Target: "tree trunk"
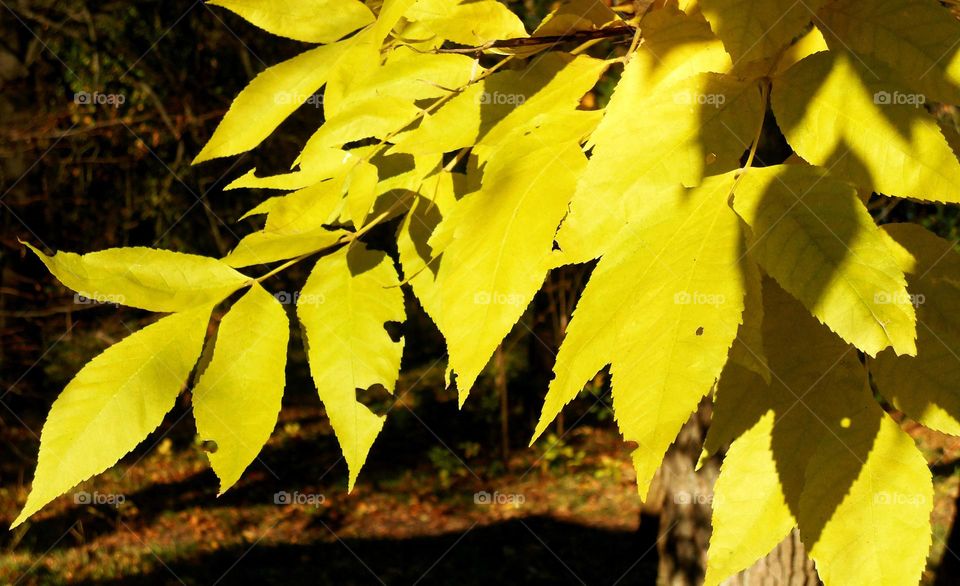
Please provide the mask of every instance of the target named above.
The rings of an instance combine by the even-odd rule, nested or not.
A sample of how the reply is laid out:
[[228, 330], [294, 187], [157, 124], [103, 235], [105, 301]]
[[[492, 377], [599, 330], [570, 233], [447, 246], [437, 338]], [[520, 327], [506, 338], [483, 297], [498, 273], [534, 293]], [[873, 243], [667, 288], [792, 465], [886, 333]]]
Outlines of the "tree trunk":
[[[682, 429], [677, 440], [667, 453], [662, 467], [655, 479], [642, 515], [641, 525], [649, 520], [651, 515], [659, 514], [660, 536], [658, 541], [659, 561], [658, 586], [692, 586], [702, 584], [705, 575], [707, 551], [711, 529], [713, 486], [719, 472], [719, 459], [715, 457], [707, 460], [698, 472], [693, 471], [699, 457], [712, 409], [711, 399], [705, 398], [696, 412]], [[813, 563], [807, 556], [797, 532], [793, 532], [769, 554], [750, 568], [724, 582], [724, 586], [812, 586], [821, 584], [817, 577]]]
[[723, 583], [723, 586], [816, 586], [821, 584], [815, 570], [813, 562], [808, 558], [796, 529], [769, 554], [751, 567]]

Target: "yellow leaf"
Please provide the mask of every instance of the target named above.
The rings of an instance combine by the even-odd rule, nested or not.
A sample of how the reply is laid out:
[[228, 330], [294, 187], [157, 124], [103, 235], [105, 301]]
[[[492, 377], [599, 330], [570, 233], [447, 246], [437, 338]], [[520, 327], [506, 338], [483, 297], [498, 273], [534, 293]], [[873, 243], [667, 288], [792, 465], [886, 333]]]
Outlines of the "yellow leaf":
[[421, 24], [426, 30], [452, 42], [470, 46], [479, 45], [493, 40], [514, 38], [527, 36], [523, 24], [517, 16], [503, 4], [495, 0], [417, 0], [413, 7], [404, 14], [407, 19]]
[[766, 386], [759, 377], [738, 367], [727, 368], [721, 380], [706, 449], [714, 451], [725, 440], [734, 439], [717, 481], [714, 502], [714, 531], [709, 551], [707, 584], [713, 585], [751, 565], [784, 537], [796, 519], [804, 543], [826, 585], [915, 583], [919, 578], [929, 546], [929, 515], [932, 503], [932, 481], [925, 462], [910, 439], [872, 399], [863, 368], [854, 350], [814, 321], [797, 302], [769, 280], [764, 283], [765, 320], [763, 333], [769, 352], [773, 382]]
[[385, 417], [377, 415], [357, 400], [356, 391], [380, 384], [392, 393], [399, 371], [403, 342], [393, 342], [384, 326], [392, 322], [403, 322], [405, 318], [402, 291], [391, 259], [381, 252], [368, 249], [360, 242], [319, 259], [312, 271], [297, 300], [297, 314], [305, 332], [305, 341], [312, 376], [349, 468], [349, 491], [353, 487], [371, 446], [382, 428]]
[[52, 256], [47, 256], [28, 243], [23, 243], [31, 249], [61, 283], [89, 300], [129, 306], [159, 312], [173, 312], [217, 303], [250, 280], [218, 259], [143, 247], [115, 248], [81, 255], [68, 252], [59, 252]]
[[364, 4], [357, 0], [271, 0], [267, 2], [260, 0], [209, 0], [209, 4], [225, 8], [235, 13], [256, 26], [276, 35], [310, 43], [330, 43], [374, 21], [374, 16]]
[[[931, 474], [926, 462], [908, 435], [874, 403], [865, 387], [862, 392], [843, 407], [848, 416], [828, 421], [832, 433], [821, 438], [816, 451], [807, 466], [804, 488], [797, 515], [802, 540], [826, 586], [839, 586], [851, 584], [915, 584], [919, 582], [932, 541], [930, 521], [934, 494]], [[837, 389], [831, 389], [831, 395], [835, 397]]]
[[747, 170], [735, 194], [733, 207], [751, 228], [750, 251], [767, 273], [808, 308], [812, 314], [843, 338], [872, 356], [890, 345], [899, 354], [916, 354], [916, 321], [914, 309], [907, 297], [906, 280], [875, 224], [851, 185], [832, 178], [821, 169], [796, 165], [781, 165]]
[[326, 121], [308, 141], [302, 153], [301, 158], [313, 158], [317, 150], [324, 151], [330, 148], [338, 148], [348, 143], [371, 137], [383, 140], [389, 135], [399, 131], [416, 120], [421, 110], [408, 99], [392, 96], [370, 98], [350, 103], [334, 117]]
[[558, 355], [555, 372], [534, 437], [539, 436], [560, 411], [602, 367], [611, 364], [615, 416], [625, 439], [640, 444], [633, 456], [640, 494], [644, 495], [667, 447], [719, 376], [741, 320], [744, 294], [742, 271], [739, 263], [742, 247], [739, 220], [725, 201], [734, 181], [732, 174], [707, 179], [702, 186], [681, 194], [666, 192], [658, 198], [659, 211], [623, 228], [598, 264], [579, 302]]
[[348, 163], [354, 161], [355, 152], [332, 148], [330, 149], [316, 149], [311, 153], [312, 157], [308, 159], [300, 158], [299, 163], [301, 169], [284, 174], [262, 177], [256, 177], [256, 169], [252, 169], [226, 186], [224, 191], [242, 188], [275, 189], [280, 190], [299, 190], [334, 177], [342, 172]]
[[346, 206], [348, 216], [356, 228], [362, 227], [368, 213], [372, 207], [377, 195], [377, 185], [379, 180], [377, 167], [369, 162], [361, 161], [349, 173], [345, 187], [347, 191]]
[[934, 235], [917, 224], [891, 224], [883, 227], [893, 240], [892, 246], [901, 247], [901, 267], [907, 274], [909, 299], [917, 308], [918, 336], [916, 357], [897, 357], [890, 351], [881, 352], [870, 364], [878, 390], [897, 408], [929, 428], [954, 435], [960, 434], [960, 329], [960, 257], [953, 244]]
[[824, 0], [808, 0], [801, 2], [790, 0], [699, 0], [701, 11], [736, 62], [746, 62], [774, 57], [800, 35], [813, 18], [813, 13]]
[[483, 171], [482, 188], [458, 201], [443, 219], [452, 240], [444, 248], [436, 279], [442, 284], [435, 299], [421, 299], [427, 312], [437, 324], [447, 343], [450, 370], [456, 373], [460, 404], [464, 402], [477, 377], [498, 345], [518, 320], [543, 282], [555, 232], [564, 214], [577, 177], [587, 161], [576, 143], [546, 143], [535, 134], [516, 137], [491, 156]]
[[194, 164], [217, 158], [243, 153], [257, 146], [292, 113], [312, 96], [326, 81], [330, 68], [350, 44], [338, 43], [315, 48], [263, 71], [235, 98], [228, 111], [210, 139], [194, 160]]
[[165, 415], [173, 406], [200, 354], [212, 306], [208, 305], [165, 317], [115, 344], [85, 365], [54, 402], [43, 428], [37, 467], [30, 495], [12, 527], [19, 525], [42, 507], [80, 482], [104, 471], [129, 452], [159, 426]]
[[831, 48], [838, 52], [850, 52], [870, 57], [894, 70], [898, 78], [906, 86], [924, 94], [928, 100], [960, 105], [960, 47], [956, 44], [960, 36], [960, 24], [941, 3], [934, 0], [835, 0], [826, 4], [818, 14]]
[[344, 230], [331, 230], [321, 227], [296, 233], [286, 233], [263, 230], [252, 233], [243, 238], [237, 245], [223, 260], [226, 265], [239, 268], [276, 262], [327, 249], [339, 243], [347, 234]]
[[573, 56], [558, 52], [550, 52], [535, 60], [527, 69], [498, 72], [471, 86], [441, 107], [431, 116], [423, 120], [419, 127], [400, 136], [391, 151], [423, 154], [448, 152], [476, 144], [481, 144], [496, 149], [512, 134], [530, 131], [553, 115], [574, 112], [584, 94], [592, 88], [607, 66], [606, 62], [586, 56]]
[[606, 235], [616, 233], [630, 214], [631, 199], [655, 197], [655, 192], [681, 185], [689, 187], [699, 185], [705, 175], [722, 173], [739, 167], [742, 154], [748, 149], [760, 124], [762, 112], [759, 89], [755, 85], [712, 74], [700, 74], [660, 88], [651, 95], [645, 84], [641, 60], [630, 60], [601, 123], [590, 139], [595, 145], [592, 156], [571, 203], [571, 209], [557, 237], [566, 262], [585, 262], [602, 254], [610, 242]]
[[762, 278], [759, 268], [753, 258], [749, 256], [740, 262], [744, 270], [744, 283], [745, 291], [743, 321], [734, 342], [729, 355], [730, 360], [761, 376], [766, 383], [770, 383], [770, 372], [763, 343], [762, 327], [763, 323]]
[[[442, 97], [466, 85], [485, 71], [472, 59], [464, 55], [450, 54], [419, 53], [409, 49], [400, 48], [391, 52], [386, 63], [359, 64], [350, 68], [348, 58], [341, 59], [341, 65], [346, 65], [335, 95], [330, 94], [334, 83], [329, 85], [324, 97], [325, 116], [331, 119], [351, 103], [388, 96], [416, 101]], [[379, 51], [374, 55], [379, 58]]]
[[924, 97], [905, 89], [883, 64], [871, 61], [864, 67], [867, 57], [850, 57], [846, 53], [820, 52], [802, 60], [776, 79], [773, 86], [772, 105], [776, 118], [790, 145], [804, 160], [828, 168], [832, 174], [851, 180], [858, 185], [883, 194], [945, 202], [960, 202], [960, 164], [934, 120], [923, 108]]
[[538, 37], [560, 35], [566, 35], [576, 31], [595, 30], [610, 26], [621, 26], [625, 24], [619, 16], [609, 8], [606, 4], [592, 0], [569, 0], [563, 2], [546, 16], [531, 36]]
[[280, 408], [285, 382], [285, 369], [289, 327], [285, 311], [278, 301], [255, 282], [251, 288], [229, 311], [219, 325], [212, 359], [201, 375], [193, 392], [192, 403], [198, 434], [201, 439], [215, 442], [217, 448], [207, 455], [220, 481], [220, 495], [233, 485], [256, 456], [273, 431]]

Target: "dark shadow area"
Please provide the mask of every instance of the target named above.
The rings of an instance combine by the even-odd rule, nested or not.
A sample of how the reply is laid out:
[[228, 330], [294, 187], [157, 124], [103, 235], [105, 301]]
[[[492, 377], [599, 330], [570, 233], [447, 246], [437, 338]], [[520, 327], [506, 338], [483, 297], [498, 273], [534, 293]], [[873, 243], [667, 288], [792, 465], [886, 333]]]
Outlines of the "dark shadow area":
[[612, 532], [542, 517], [529, 517], [486, 526], [476, 526], [466, 531], [406, 539], [365, 539], [345, 538], [337, 542], [331, 534], [331, 542], [276, 546], [269, 544], [269, 535], [256, 547], [231, 549], [182, 561], [166, 561], [147, 575], [112, 581], [82, 582], [76, 584], [127, 584], [134, 580], [139, 584], [219, 584], [282, 583], [295, 584], [459, 584], [464, 586], [498, 584], [591, 584], [654, 585], [656, 580], [657, 554], [654, 542], [634, 532]]

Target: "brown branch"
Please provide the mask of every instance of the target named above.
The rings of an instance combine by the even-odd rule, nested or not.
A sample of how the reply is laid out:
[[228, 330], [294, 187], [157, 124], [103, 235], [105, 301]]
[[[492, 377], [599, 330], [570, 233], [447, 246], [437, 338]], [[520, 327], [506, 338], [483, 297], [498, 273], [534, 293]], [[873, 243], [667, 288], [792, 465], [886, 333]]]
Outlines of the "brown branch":
[[553, 45], [565, 42], [580, 42], [598, 39], [617, 37], [626, 37], [634, 35], [636, 30], [633, 26], [617, 26], [604, 29], [579, 31], [563, 35], [518, 38], [493, 41], [478, 46], [446, 49], [438, 49], [438, 53], [478, 53], [493, 49], [513, 49], [531, 47], [543, 45]]

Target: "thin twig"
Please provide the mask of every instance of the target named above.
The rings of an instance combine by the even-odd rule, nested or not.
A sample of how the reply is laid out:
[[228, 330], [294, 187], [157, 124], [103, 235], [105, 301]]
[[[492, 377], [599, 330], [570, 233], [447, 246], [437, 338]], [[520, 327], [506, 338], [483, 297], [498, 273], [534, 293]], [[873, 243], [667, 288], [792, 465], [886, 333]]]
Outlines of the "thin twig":
[[579, 42], [616, 37], [626, 37], [634, 35], [636, 30], [633, 26], [626, 25], [595, 30], [577, 31], [563, 35], [517, 38], [492, 41], [477, 46], [445, 49], [437, 49], [436, 52], [443, 53], [464, 53], [468, 54], [479, 53], [493, 49], [511, 49], [524, 48], [545, 45], [553, 45], [565, 42], [575, 41]]

